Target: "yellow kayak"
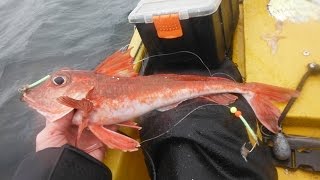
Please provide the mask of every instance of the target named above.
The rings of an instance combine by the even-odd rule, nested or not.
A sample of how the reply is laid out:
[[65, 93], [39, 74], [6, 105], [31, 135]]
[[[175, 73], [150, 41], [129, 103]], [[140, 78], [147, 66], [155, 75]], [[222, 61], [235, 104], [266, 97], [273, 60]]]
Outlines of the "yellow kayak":
[[[320, 21], [310, 21], [302, 23], [285, 22], [281, 24], [277, 23], [276, 19], [270, 15], [267, 6], [270, 1], [264, 0], [257, 1], [244, 1], [240, 6], [240, 15], [233, 42], [233, 60], [237, 65], [246, 82], [260, 82], [295, 89], [301, 78], [305, 72], [307, 64], [311, 62], [320, 63], [320, 51], [319, 47], [320, 37]], [[319, 108], [320, 96], [316, 96], [320, 90], [319, 76], [308, 78], [300, 97], [299, 97], [290, 110], [283, 124], [283, 131], [287, 134], [298, 135], [317, 138], [320, 138], [320, 117]], [[140, 179], [138, 180], [150, 179], [148, 175], [143, 155], [141, 151], [125, 153], [115, 150], [108, 150], [105, 162], [112, 172], [114, 180], [131, 179]], [[279, 179], [320, 179], [320, 173], [298, 169], [292, 170], [285, 168], [277, 167]], [[129, 47], [133, 47], [131, 54], [137, 62], [144, 58], [146, 50], [137, 31], [135, 30]], [[138, 131], [127, 132], [134, 138], [139, 139]], [[135, 69], [139, 71], [141, 64], [137, 63]]]

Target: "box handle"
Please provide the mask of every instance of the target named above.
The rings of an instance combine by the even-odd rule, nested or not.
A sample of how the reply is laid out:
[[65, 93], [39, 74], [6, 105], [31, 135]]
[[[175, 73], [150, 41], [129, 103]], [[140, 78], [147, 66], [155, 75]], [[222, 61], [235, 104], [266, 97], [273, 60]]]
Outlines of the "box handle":
[[183, 34], [178, 14], [172, 14], [168, 15], [165, 15], [153, 16], [153, 20], [157, 34], [159, 38], [170, 39], [181, 37]]

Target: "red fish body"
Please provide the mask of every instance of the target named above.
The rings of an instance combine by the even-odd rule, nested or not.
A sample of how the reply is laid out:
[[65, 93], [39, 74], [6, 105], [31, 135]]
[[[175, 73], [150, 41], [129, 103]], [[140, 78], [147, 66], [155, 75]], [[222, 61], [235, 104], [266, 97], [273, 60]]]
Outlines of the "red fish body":
[[97, 73], [93, 71], [61, 70], [51, 75], [51, 78], [39, 86], [31, 90], [24, 93], [24, 99], [32, 107], [52, 121], [64, 116], [74, 109], [78, 109], [73, 119], [74, 123], [84, 127], [88, 126], [91, 131], [103, 142], [109, 147], [119, 149], [126, 151], [134, 151], [139, 145], [139, 143], [129, 138], [111, 131], [102, 127], [102, 125], [124, 124], [135, 126], [131, 123], [125, 124], [131, 119], [139, 116], [156, 109], [160, 109], [165, 110], [171, 108], [184, 101], [190, 99], [210, 95], [210, 98], [215, 100], [229, 98], [227, 104], [233, 102], [236, 98], [232, 95], [227, 93], [237, 93], [243, 95], [249, 103], [256, 114], [261, 123], [274, 133], [278, 132], [279, 128], [277, 122], [280, 112], [272, 103], [275, 102], [286, 102], [292, 97], [298, 96], [297, 92], [283, 88], [257, 83], [247, 83], [245, 84], [234, 82], [228, 79], [215, 77], [208, 77], [192, 75], [182, 75], [168, 74], [144, 76], [127, 77], [111, 76]]

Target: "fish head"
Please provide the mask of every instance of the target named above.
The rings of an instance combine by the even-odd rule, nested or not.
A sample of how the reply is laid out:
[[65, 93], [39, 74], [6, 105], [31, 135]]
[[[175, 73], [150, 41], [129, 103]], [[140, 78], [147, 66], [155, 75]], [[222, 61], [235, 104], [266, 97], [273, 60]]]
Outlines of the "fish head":
[[61, 118], [73, 111], [73, 108], [64, 105], [59, 102], [58, 98], [63, 96], [67, 96], [74, 99], [79, 100], [86, 98], [87, 94], [93, 89], [95, 82], [94, 73], [90, 71], [70, 70], [63, 69], [54, 73], [45, 81], [38, 86], [28, 89], [23, 93], [22, 100], [26, 102], [30, 107], [36, 110], [41, 114], [46, 117], [46, 119], [52, 122]]

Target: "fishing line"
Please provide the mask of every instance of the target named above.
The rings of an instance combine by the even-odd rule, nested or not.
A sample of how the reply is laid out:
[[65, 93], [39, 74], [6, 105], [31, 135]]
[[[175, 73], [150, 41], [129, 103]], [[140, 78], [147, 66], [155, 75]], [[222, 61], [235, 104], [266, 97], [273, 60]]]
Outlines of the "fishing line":
[[196, 54], [196, 53], [189, 51], [176, 51], [178, 52], [168, 53], [161, 54], [149, 56], [140, 60], [134, 62], [133, 64], [136, 64], [143, 61], [148, 59], [149, 58], [156, 57], [165, 56], [181, 53], [188, 53], [197, 57], [200, 61], [205, 67], [208, 71], [209, 75], [212, 76], [212, 74], [209, 68], [208, 67], [204, 62], [201, 57]]
[[126, 45], [120, 48], [119, 51], [123, 52], [127, 50], [130, 44], [126, 44]]
[[214, 73], [210, 76], [219, 75], [224, 75], [228, 77], [235, 82], [237, 82], [233, 77], [228, 74], [221, 72], [216, 72], [218, 73]]
[[[226, 105], [212, 104], [206, 104], [199, 106], [196, 108], [192, 110], [188, 113], [175, 124], [165, 132], [160, 134], [156, 136], [145, 140], [140, 143], [140, 144], [153, 140], [162, 136], [168, 133], [175, 127], [179, 124], [186, 118], [195, 111], [203, 107], [208, 106], [224, 106]], [[226, 107], [228, 107], [227, 105]]]
[[199, 106], [188, 113], [176, 123], [170, 128], [166, 131], [158, 135], [148, 139], [142, 141], [140, 144], [142, 144], [149, 141], [156, 139], [168, 133], [179, 124], [184, 120], [191, 114], [197, 110], [203, 107], [210, 106], [223, 106], [229, 108], [230, 111], [233, 115], [234, 113], [236, 117], [240, 118], [245, 127], [248, 129], [249, 133], [253, 138], [256, 142], [258, 145], [258, 140], [257, 136], [254, 132], [253, 130], [247, 122], [245, 118], [242, 115], [241, 111], [237, 110], [237, 108], [235, 107], [230, 107], [226, 105], [216, 104], [205, 104], [200, 106]]
[[[222, 75], [226, 76], [235, 82], [237, 82], [233, 77], [226, 73], [220, 72], [212, 73], [208, 66], [206, 65], [200, 56], [193, 52], [189, 51], [180, 51], [176, 52], [163, 54], [153, 55], [142, 59], [137, 61], [133, 62], [133, 64], [136, 64], [143, 61], [148, 59], [149, 58], [163, 56], [171, 55], [181, 53], [188, 53], [193, 55], [197, 57], [199, 60], [204, 66], [207, 70], [210, 76], [218, 75]], [[122, 50], [126, 48], [128, 47], [126, 46], [122, 48], [120, 49]]]
[[250, 150], [246, 148], [246, 144], [248, 143], [244, 143], [240, 149], [240, 153], [243, 158], [244, 158], [245, 162], [247, 162], [247, 156], [255, 149], [257, 145], [259, 145], [257, 136], [254, 132], [250, 126], [247, 122], [246, 119], [242, 116], [242, 112], [240, 111], [235, 107], [234, 106], [230, 107], [226, 105], [216, 104], [205, 104], [200, 106], [199, 106], [188, 113], [170, 128], [167, 131], [156, 136], [145, 140], [140, 143], [141, 144], [153, 140], [162, 136], [168, 133], [179, 124], [184, 120], [191, 114], [197, 110], [203, 107], [208, 106], [223, 106], [229, 108], [230, 112], [231, 113], [235, 115], [236, 117], [240, 118], [242, 122], [246, 128], [247, 130], [247, 134], [249, 130], [249, 133], [255, 141], [255, 143]]

